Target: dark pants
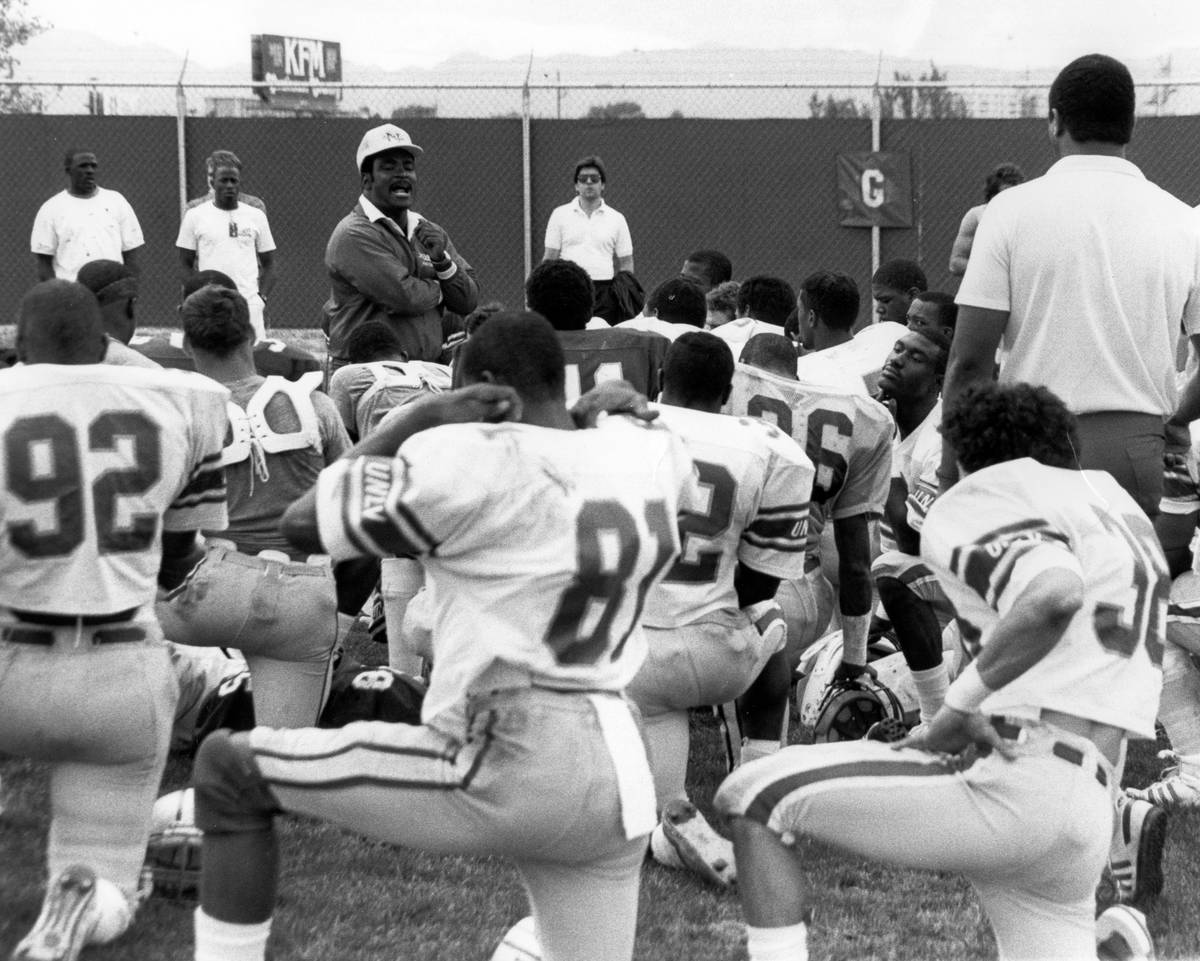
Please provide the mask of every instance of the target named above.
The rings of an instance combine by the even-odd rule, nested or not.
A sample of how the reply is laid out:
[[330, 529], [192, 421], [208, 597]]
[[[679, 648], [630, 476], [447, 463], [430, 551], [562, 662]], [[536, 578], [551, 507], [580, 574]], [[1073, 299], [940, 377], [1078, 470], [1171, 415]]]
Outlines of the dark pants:
[[593, 280], [594, 298], [593, 315], [602, 318], [612, 325], [620, 323], [626, 319], [622, 314], [621, 308], [612, 292], [612, 280]]
[[1157, 516], [1163, 492], [1163, 460], [1165, 447], [1163, 419], [1160, 415], [1111, 411], [1077, 415], [1080, 450], [1076, 453], [1081, 468], [1108, 471], [1137, 502], [1151, 520]]

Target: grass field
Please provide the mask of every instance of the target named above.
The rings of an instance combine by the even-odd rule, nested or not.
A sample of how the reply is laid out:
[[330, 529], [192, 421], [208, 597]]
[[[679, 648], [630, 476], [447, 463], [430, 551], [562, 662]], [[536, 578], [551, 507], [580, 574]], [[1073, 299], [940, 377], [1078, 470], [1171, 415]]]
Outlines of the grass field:
[[[510, 867], [494, 860], [429, 856], [358, 838], [322, 825], [285, 819], [282, 824], [283, 877], [273, 943], [275, 961], [402, 961], [486, 961], [506, 929], [527, 912], [520, 883]], [[883, 868], [810, 842], [802, 842], [799, 851], [809, 870], [815, 915], [811, 957], [839, 961], [919, 959], [923, 961], [979, 961], [996, 957], [990, 932], [969, 885], [954, 876]], [[740, 909], [736, 897], [647, 861], [643, 874], [636, 955], [637, 961], [729, 961], [746, 957]], [[4, 958], [37, 917], [42, 893], [44, 842], [48, 820], [46, 767], [0, 755], [3, 811], [0, 815], [0, 958]], [[1200, 921], [1195, 906], [1200, 884], [1200, 811], [1172, 818], [1166, 863], [1167, 885], [1149, 917], [1161, 959], [1200, 959]], [[84, 957], [100, 961], [186, 961], [191, 958], [191, 903], [152, 899], [143, 909], [134, 928], [114, 945], [90, 949]], [[720, 777], [717, 730], [709, 717], [693, 715], [694, 755], [689, 780], [696, 799], [708, 798]], [[1152, 746], [1144, 743], [1132, 747], [1128, 780], [1143, 784], [1157, 768]], [[176, 756], [168, 765], [164, 791], [187, 784], [190, 759]], [[352, 635], [350, 653], [363, 661], [380, 659], [380, 651], [366, 639]]]
[[[506, 929], [528, 911], [516, 874], [504, 863], [483, 859], [432, 857], [357, 838], [321, 825], [283, 820], [281, 898], [272, 941], [275, 961], [416, 961], [485, 961]], [[957, 877], [884, 868], [802, 841], [798, 850], [808, 869], [815, 914], [810, 956], [838, 961], [917, 959], [928, 961], [980, 961], [997, 956], [990, 932], [971, 888]], [[648, 862], [643, 873], [636, 957], [639, 961], [713, 961], [746, 958], [741, 913], [736, 897]], [[4, 958], [37, 917], [44, 882], [44, 844], [48, 820], [46, 767], [0, 755], [0, 958]], [[1200, 959], [1200, 815], [1199, 811], [1174, 815], [1169, 829], [1165, 890], [1149, 915], [1160, 959]], [[84, 957], [93, 961], [187, 961], [191, 956], [191, 904], [153, 899], [144, 907], [133, 930], [111, 947], [89, 949]], [[694, 714], [693, 796], [703, 803], [720, 778], [718, 736], [710, 718]], [[1131, 747], [1126, 782], [1144, 784], [1158, 772], [1152, 744], [1140, 743]], [[272, 331], [273, 335], [320, 354], [322, 339], [318, 331]], [[174, 757], [165, 775], [163, 791], [187, 784], [191, 761]], [[380, 659], [380, 652], [363, 638], [352, 638], [351, 652], [363, 660]]]

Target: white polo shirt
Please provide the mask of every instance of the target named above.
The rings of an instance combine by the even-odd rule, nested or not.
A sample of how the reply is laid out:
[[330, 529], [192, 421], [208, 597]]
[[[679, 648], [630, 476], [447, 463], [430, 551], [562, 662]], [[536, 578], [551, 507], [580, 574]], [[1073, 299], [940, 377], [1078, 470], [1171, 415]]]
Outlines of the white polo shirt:
[[577, 198], [571, 202], [555, 208], [548, 221], [545, 239], [545, 248], [559, 251], [560, 258], [574, 262], [583, 267], [593, 281], [611, 281], [615, 273], [614, 258], [632, 257], [633, 247], [628, 225], [623, 215], [602, 201], [597, 209], [589, 216]]
[[1075, 413], [1114, 411], [1168, 414], [1177, 406], [1173, 358], [1181, 325], [1188, 335], [1200, 333], [1200, 223], [1190, 207], [1147, 180], [1136, 166], [1123, 158], [1095, 155], [1071, 155], [1058, 160], [1044, 176], [1001, 192], [989, 202], [977, 232], [968, 267], [956, 298], [957, 304], [1010, 312], [1001, 347], [1001, 382], [1025, 381], [1046, 386], [1058, 394]]

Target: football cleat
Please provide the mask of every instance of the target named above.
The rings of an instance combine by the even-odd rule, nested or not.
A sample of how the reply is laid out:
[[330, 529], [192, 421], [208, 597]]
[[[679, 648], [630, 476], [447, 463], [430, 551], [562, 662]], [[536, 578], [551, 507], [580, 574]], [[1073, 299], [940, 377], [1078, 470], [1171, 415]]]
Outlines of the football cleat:
[[65, 869], [50, 882], [41, 912], [33, 929], [18, 945], [12, 956], [12, 961], [76, 961], [82, 948], [87, 944], [99, 918], [96, 903], [96, 876], [91, 869], [83, 865], [74, 865]]
[[1167, 750], [1159, 752], [1159, 758], [1172, 763], [1162, 773], [1159, 780], [1142, 789], [1127, 788], [1125, 793], [1131, 798], [1148, 802], [1163, 808], [1177, 808], [1200, 807], [1200, 766], [1190, 761], [1182, 759], [1172, 751]]
[[731, 843], [716, 833], [696, 807], [688, 800], [676, 799], [667, 803], [663, 810], [661, 824], [664, 836], [685, 866], [713, 885], [720, 887], [731, 887], [736, 881], [736, 870]]
[[1096, 920], [1097, 958], [1101, 961], [1155, 961], [1154, 945], [1143, 913], [1137, 909], [1124, 904], [1117, 904], [1106, 909]]
[[1147, 801], [1117, 795], [1117, 824], [1109, 854], [1109, 866], [1122, 904], [1141, 905], [1161, 892], [1163, 884], [1162, 861], [1167, 819], [1167, 812]]
[[522, 919], [510, 928], [492, 955], [490, 961], [541, 961], [541, 951], [533, 917], [529, 916]]

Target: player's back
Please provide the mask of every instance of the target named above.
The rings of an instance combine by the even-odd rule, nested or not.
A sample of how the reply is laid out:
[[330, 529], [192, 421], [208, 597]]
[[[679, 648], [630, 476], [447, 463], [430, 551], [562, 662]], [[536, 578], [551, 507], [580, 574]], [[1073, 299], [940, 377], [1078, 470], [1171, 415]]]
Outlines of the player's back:
[[617, 327], [599, 330], [558, 331], [566, 360], [566, 399], [568, 406], [595, 386], [606, 381], [622, 379], [628, 381], [640, 392], [653, 399], [659, 393], [658, 376], [671, 341], [656, 333]]
[[680, 517], [681, 553], [658, 586], [649, 593], [643, 620], [649, 627], [672, 628], [687, 624], [718, 610], [734, 610], [739, 606], [733, 578], [739, 561], [758, 572], [788, 580], [803, 575], [813, 466], [803, 450], [787, 435], [758, 419], [726, 416], [661, 404], [658, 419], [682, 438], [697, 468], [699, 485], [704, 493], [705, 510]]
[[161, 552], [161, 531], [193, 529], [225, 525], [224, 479], [218, 463], [224, 427], [227, 391], [215, 382], [197, 375], [130, 367], [36, 364], [13, 369], [0, 378], [0, 477], [5, 478], [0, 494], [0, 605], [26, 611], [88, 615], [111, 614], [153, 602]]
[[861, 380], [867, 392], [873, 394], [877, 391], [879, 375], [897, 340], [908, 332], [908, 327], [888, 320], [868, 325], [847, 342], [800, 357], [798, 361], [797, 373], [801, 380], [806, 380], [806, 362], [815, 364], [817, 358], [831, 362]]
[[335, 559], [360, 553], [421, 555], [435, 603], [433, 628], [435, 671], [425, 710], [426, 720], [460, 701], [468, 692], [509, 686], [520, 680], [553, 687], [619, 691], [633, 677], [645, 653], [638, 620], [646, 592], [678, 552], [677, 514], [681, 506], [693, 508], [693, 466], [680, 440], [669, 430], [610, 417], [593, 431], [563, 431], [517, 424], [443, 426], [418, 433], [405, 442], [396, 458], [365, 458], [337, 463], [323, 476], [318, 492], [322, 537]]
[[[731, 396], [723, 411], [737, 415], [759, 417], [769, 420], [803, 446], [815, 469], [812, 499], [821, 516], [836, 519], [862, 514], [881, 515], [889, 487], [893, 420], [885, 407], [863, 394], [807, 385], [739, 362], [735, 368]], [[816, 509], [810, 519], [810, 551], [815, 551], [822, 526]]]
[[932, 504], [922, 531], [922, 557], [935, 570], [959, 616], [965, 648], [972, 656], [988, 643], [999, 616], [1039, 575], [1062, 566], [1083, 580], [1084, 600], [1062, 637], [1038, 663], [984, 702], [983, 713], [1034, 716], [1044, 707], [1125, 728], [1140, 737], [1153, 737], [1170, 582], [1152, 525], [1129, 495], [1106, 472], [1057, 469], [1026, 458], [986, 467], [967, 476]]
[[344, 422], [361, 439], [373, 430], [388, 412], [428, 395], [449, 389], [451, 385], [451, 370], [445, 365], [419, 361], [376, 361], [368, 363], [347, 365], [335, 371], [329, 385], [329, 394]]

